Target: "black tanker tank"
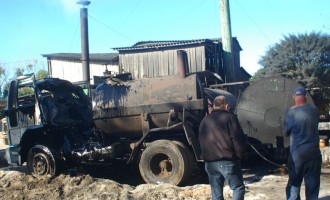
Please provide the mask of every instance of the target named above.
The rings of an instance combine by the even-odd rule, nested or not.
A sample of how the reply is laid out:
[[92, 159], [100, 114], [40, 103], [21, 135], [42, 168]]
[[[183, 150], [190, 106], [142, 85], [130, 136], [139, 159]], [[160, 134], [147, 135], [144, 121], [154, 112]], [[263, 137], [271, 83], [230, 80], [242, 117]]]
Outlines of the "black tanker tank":
[[[245, 89], [238, 99], [237, 107], [235, 112], [238, 116], [238, 118], [244, 131], [255, 144], [260, 144], [270, 149], [275, 149], [281, 152], [275, 152], [275, 156], [279, 157], [279, 159], [285, 159], [287, 153], [283, 152], [290, 146], [289, 137], [286, 137], [283, 130], [284, 126], [284, 120], [286, 111], [294, 104], [293, 97], [293, 90], [300, 85], [300, 84], [293, 80], [279, 75], [273, 75], [273, 76], [255, 81]], [[308, 95], [308, 103], [314, 104], [310, 95]]]
[[[236, 106], [236, 97], [230, 93], [222, 90], [205, 88], [205, 83], [202, 82], [203, 78], [213, 76], [209, 71], [197, 74], [191, 74], [184, 77], [178, 75], [162, 77], [146, 78], [135, 80], [129, 80], [115, 76], [109, 77], [95, 88], [93, 100], [94, 120], [95, 126], [105, 134], [120, 137], [131, 137], [141, 138], [144, 132], [151, 129], [168, 127], [177, 117], [182, 119], [183, 109], [189, 110], [195, 126], [198, 126], [200, 122], [207, 112], [207, 107], [213, 100], [217, 96], [221, 94], [227, 96], [230, 101], [233, 108]], [[148, 121], [148, 123], [143, 122]]]

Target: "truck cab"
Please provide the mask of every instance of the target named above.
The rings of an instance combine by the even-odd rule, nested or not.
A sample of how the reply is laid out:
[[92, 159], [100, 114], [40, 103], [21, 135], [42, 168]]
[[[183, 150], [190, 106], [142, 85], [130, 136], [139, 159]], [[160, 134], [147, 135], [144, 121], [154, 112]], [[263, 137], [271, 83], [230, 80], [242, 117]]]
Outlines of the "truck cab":
[[33, 76], [26, 76], [24, 77], [19, 77], [18, 79], [11, 82], [10, 85], [7, 104], [6, 114], [8, 125], [8, 139], [9, 147], [6, 152], [7, 158], [9, 164], [21, 164], [21, 158], [19, 154], [20, 149], [19, 144], [22, 137], [27, 128], [31, 126], [41, 126], [40, 114], [37, 104], [35, 94], [34, 84], [34, 80]]
[[31, 173], [36, 176], [41, 176], [47, 174], [54, 174], [60, 168], [58, 164], [65, 160], [65, 156], [70, 155], [71, 149], [80, 147], [83, 142], [79, 142], [81, 137], [89, 134], [91, 130], [90, 126], [92, 119], [91, 102], [80, 87], [74, 85], [68, 81], [55, 78], [48, 78], [36, 81], [34, 75], [28, 75], [17, 78], [10, 83], [7, 105], [5, 112], [8, 124], [8, 147], [6, 150], [6, 156], [9, 164], [21, 165], [26, 162]]

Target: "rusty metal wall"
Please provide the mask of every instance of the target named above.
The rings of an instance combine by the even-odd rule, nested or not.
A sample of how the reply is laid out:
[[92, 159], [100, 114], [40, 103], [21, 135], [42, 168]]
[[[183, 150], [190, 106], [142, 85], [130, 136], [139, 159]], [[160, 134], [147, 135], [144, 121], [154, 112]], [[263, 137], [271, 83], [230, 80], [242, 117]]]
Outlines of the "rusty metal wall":
[[[133, 79], [139, 79], [145, 77], [156, 77], [172, 75], [176, 75], [178, 70], [177, 69], [177, 49], [172, 50], [156, 51], [144, 52], [124, 54], [120, 54], [119, 58], [122, 68], [124, 71], [132, 73]], [[194, 47], [181, 49], [186, 51], [188, 56], [189, 73], [206, 70], [205, 50], [205, 46]]]

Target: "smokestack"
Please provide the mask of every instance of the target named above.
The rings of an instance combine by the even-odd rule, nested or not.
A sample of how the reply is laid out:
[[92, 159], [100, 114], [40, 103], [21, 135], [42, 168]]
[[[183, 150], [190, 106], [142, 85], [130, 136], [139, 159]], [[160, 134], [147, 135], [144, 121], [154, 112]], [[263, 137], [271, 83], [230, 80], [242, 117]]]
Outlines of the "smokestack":
[[185, 78], [186, 76], [187, 71], [188, 67], [187, 53], [183, 50], [178, 50], [177, 53], [177, 61], [178, 73], [180, 77]]
[[90, 1], [82, 0], [80, 1], [78, 1], [77, 4], [79, 4], [83, 6], [80, 10], [81, 33], [81, 37], [82, 57], [81, 56], [82, 63], [82, 67], [83, 77], [83, 81], [87, 83], [88, 87], [90, 83], [90, 76], [89, 57], [89, 50], [88, 31], [88, 13], [87, 8], [83, 7], [90, 4]]

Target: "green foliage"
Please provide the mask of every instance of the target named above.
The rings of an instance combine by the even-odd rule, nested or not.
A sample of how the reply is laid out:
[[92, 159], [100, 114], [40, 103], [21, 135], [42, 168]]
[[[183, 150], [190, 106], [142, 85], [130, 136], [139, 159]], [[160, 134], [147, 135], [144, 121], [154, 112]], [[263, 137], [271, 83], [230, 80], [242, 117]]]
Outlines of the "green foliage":
[[[4, 85], [6, 84], [6, 82], [8, 76], [6, 68], [2, 66], [0, 66], [0, 91], [2, 90], [3, 87], [4, 89]], [[0, 96], [2, 96], [4, 95], [0, 95]], [[2, 93], [0, 92], [0, 94]]]
[[6, 74], [6, 71], [4, 67], [0, 66], [0, 76], [2, 76]]
[[[8, 85], [11, 81], [12, 80], [17, 78], [17, 77], [25, 75], [34, 73], [36, 76], [37, 80], [48, 77], [48, 73], [44, 68], [44, 63], [42, 63], [35, 59], [33, 59], [28, 62], [16, 64], [14, 65], [0, 66], [0, 89], [1, 93], [0, 98], [5, 99], [7, 98], [8, 92]], [[24, 96], [25, 92], [25, 91], [21, 92]], [[28, 91], [27, 91], [26, 95], [30, 95]]]
[[39, 80], [45, 78], [49, 77], [48, 76], [48, 72], [45, 70], [42, 69], [40, 70], [36, 73], [36, 79]]
[[15, 72], [15, 76], [17, 77], [25, 75], [24, 74], [25, 69], [23, 68], [16, 68]]
[[323, 99], [329, 102], [330, 98], [330, 35], [324, 34], [317, 32], [313, 32], [308, 34], [300, 34], [296, 35], [290, 34], [278, 43], [268, 49], [264, 56], [259, 60], [259, 64], [263, 66], [262, 70], [257, 71], [253, 78], [254, 79], [272, 74], [280, 73], [299, 82], [301, 84], [310, 90], [313, 95], [314, 99]]
[[24, 88], [19, 88], [18, 91], [18, 98], [22, 98], [22, 97], [34, 95], [34, 92], [33, 88], [29, 87], [22, 87]]

